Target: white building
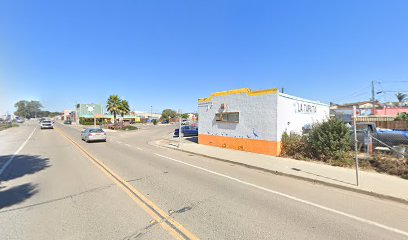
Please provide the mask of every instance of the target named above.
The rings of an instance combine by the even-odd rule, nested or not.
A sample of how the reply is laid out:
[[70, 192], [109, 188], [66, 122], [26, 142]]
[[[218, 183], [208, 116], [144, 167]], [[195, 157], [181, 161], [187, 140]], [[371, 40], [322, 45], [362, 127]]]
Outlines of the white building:
[[283, 93], [279, 93], [278, 89], [272, 89], [257, 91], [252, 91], [249, 89], [246, 88], [230, 91], [214, 93], [209, 98], [198, 99], [198, 106], [199, 120], [198, 127], [199, 131], [198, 142], [202, 144], [278, 156], [280, 152], [281, 135], [285, 132], [296, 132], [301, 133], [313, 124], [324, 120], [329, 117], [329, 105], [292, 96]]

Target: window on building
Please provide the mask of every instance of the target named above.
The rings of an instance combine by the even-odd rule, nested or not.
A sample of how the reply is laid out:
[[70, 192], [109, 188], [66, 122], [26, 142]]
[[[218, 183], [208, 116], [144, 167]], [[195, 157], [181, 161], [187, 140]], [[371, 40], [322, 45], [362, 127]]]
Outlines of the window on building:
[[227, 112], [223, 113], [216, 113], [216, 121], [222, 122], [226, 122], [237, 123], [239, 122], [239, 112]]

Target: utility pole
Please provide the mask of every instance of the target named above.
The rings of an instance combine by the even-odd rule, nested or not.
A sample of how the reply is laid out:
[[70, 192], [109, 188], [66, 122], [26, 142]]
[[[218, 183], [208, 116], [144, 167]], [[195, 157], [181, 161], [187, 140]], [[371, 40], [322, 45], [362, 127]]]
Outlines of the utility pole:
[[372, 115], [375, 115], [375, 93], [374, 80], [372, 80]]

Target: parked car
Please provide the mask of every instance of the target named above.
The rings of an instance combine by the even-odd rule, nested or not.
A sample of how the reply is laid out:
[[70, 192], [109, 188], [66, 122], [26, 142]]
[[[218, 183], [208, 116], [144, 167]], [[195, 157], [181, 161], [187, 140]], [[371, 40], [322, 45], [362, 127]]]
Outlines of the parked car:
[[[198, 136], [198, 127], [194, 126], [183, 126], [181, 127], [182, 131], [182, 136], [186, 137], [191, 136]], [[174, 134], [174, 136], [178, 137], [179, 135], [179, 129], [175, 129]]]
[[71, 125], [72, 124], [71, 120], [66, 120], [65, 119], [64, 124]]
[[87, 142], [98, 141], [105, 141], [106, 143], [107, 139], [106, 132], [103, 131], [103, 129], [97, 128], [87, 128], [81, 132], [81, 139]]
[[53, 123], [51, 120], [43, 120], [42, 122], [41, 120], [40, 127], [42, 129], [52, 129], [54, 128]]
[[24, 118], [16, 118], [16, 122], [19, 123], [24, 123]]
[[[384, 144], [392, 147], [402, 145], [408, 145], [408, 131], [388, 130], [381, 130], [377, 129], [375, 123], [356, 123], [357, 135], [357, 141], [360, 143], [364, 143], [364, 138], [370, 133], [373, 138], [372, 142], [374, 147], [381, 146], [385, 146]], [[351, 138], [354, 145], [354, 133], [352, 130], [352, 134]], [[350, 128], [353, 130], [353, 127]], [[378, 142], [381, 141], [382, 143]]]

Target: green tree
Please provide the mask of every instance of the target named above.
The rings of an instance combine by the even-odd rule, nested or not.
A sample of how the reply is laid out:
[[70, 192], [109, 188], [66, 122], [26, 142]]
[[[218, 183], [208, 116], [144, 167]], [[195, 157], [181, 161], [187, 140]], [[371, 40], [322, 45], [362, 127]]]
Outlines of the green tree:
[[185, 113], [181, 115], [181, 118], [184, 119], [188, 119], [189, 117], [190, 116], [186, 113]]
[[20, 100], [14, 105], [17, 110], [14, 113], [15, 115], [20, 117], [29, 118], [29, 114], [27, 106], [28, 102], [29, 101], [24, 100]]
[[404, 112], [403, 113], [399, 113], [395, 119], [396, 120], [401, 120], [399, 121], [403, 120], [407, 121], [408, 119], [408, 114]]
[[337, 118], [330, 118], [329, 120], [315, 125], [309, 134], [308, 139], [309, 150], [313, 157], [317, 159], [325, 161], [336, 160], [343, 160], [347, 157], [349, 152], [351, 148], [350, 141], [350, 129], [341, 121], [337, 120]]
[[152, 122], [154, 125], [157, 125], [157, 119], [153, 119]]
[[41, 112], [41, 108], [43, 107], [41, 103], [38, 101], [30, 101], [29, 103], [28, 101], [27, 107], [29, 111], [31, 117], [36, 117], [36, 114], [39, 112]]
[[122, 100], [119, 108], [119, 112], [122, 118], [123, 117], [125, 116], [123, 115], [129, 114], [130, 110], [130, 108], [129, 104], [127, 100]]
[[407, 96], [408, 95], [400, 92], [399, 92], [395, 95], [397, 99], [400, 106], [401, 106], [402, 103], [405, 99], [406, 101]]
[[112, 114], [113, 114], [114, 118], [114, 123], [116, 126], [116, 115], [120, 113], [121, 109], [122, 102], [118, 95], [110, 95], [107, 101], [106, 109]]
[[127, 100], [121, 100], [121, 103], [119, 108], [119, 112], [122, 118], [122, 128], [123, 126], [123, 119], [124, 115], [128, 114], [130, 112], [130, 108], [129, 104]]
[[161, 120], [165, 120], [168, 121], [172, 118], [176, 117], [177, 114], [176, 111], [175, 111], [171, 109], [166, 109], [162, 111]]
[[34, 101], [20, 100], [15, 105], [15, 106], [17, 109], [15, 113], [16, 116], [18, 116], [26, 118], [31, 118], [35, 117], [40, 113], [41, 113], [42, 104], [38, 101]]

